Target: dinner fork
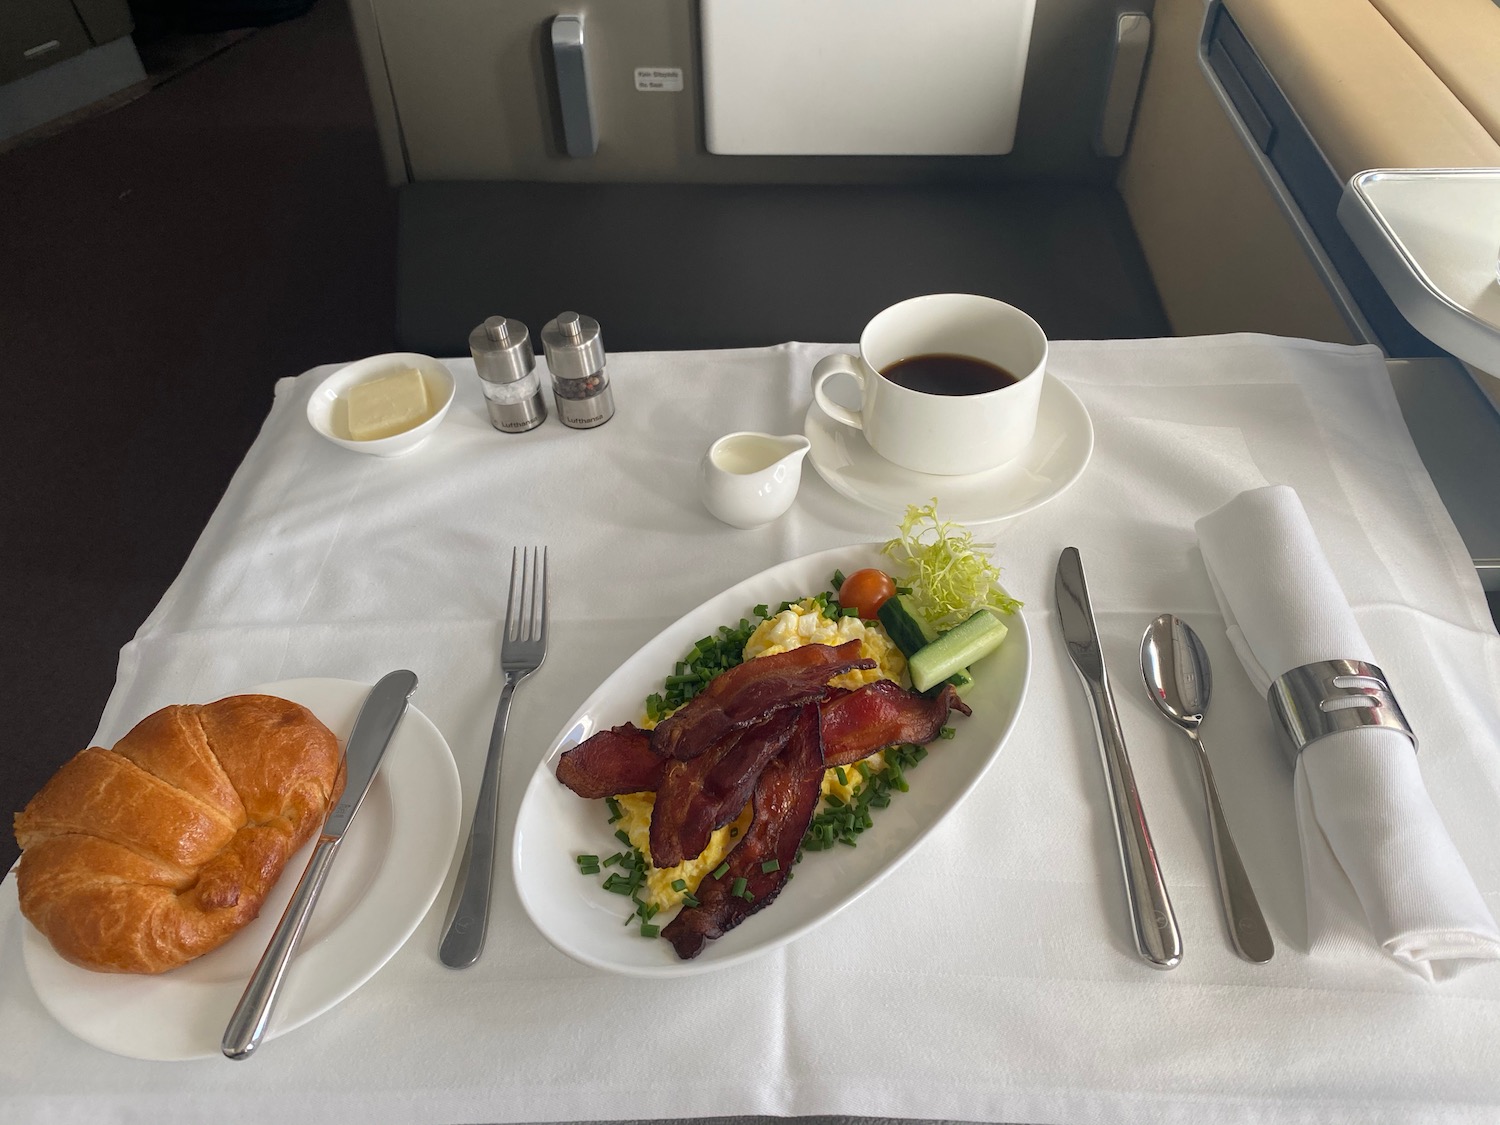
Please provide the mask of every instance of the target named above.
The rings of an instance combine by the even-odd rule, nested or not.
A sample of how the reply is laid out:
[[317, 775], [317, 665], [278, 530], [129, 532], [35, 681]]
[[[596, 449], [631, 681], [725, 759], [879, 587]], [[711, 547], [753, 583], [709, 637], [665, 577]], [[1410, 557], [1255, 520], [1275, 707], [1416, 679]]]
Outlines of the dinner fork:
[[486, 939], [492, 890], [502, 752], [512, 696], [518, 684], [542, 664], [546, 653], [548, 617], [547, 582], [547, 550], [543, 548], [513, 548], [511, 577], [500, 655], [504, 681], [496, 711], [480, 789], [460, 871], [460, 880], [449, 903], [452, 914], [440, 946], [440, 959], [451, 968], [467, 968], [479, 959]]

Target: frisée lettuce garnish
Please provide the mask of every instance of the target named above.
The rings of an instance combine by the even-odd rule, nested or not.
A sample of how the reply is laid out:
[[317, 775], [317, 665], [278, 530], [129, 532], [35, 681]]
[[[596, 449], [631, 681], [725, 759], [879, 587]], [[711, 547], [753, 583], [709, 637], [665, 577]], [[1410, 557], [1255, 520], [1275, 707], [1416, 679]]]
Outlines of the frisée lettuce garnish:
[[1000, 571], [983, 552], [993, 548], [994, 544], [974, 542], [973, 533], [957, 523], [939, 518], [935, 499], [926, 506], [909, 505], [899, 528], [898, 537], [887, 542], [881, 550], [897, 564], [897, 585], [908, 591], [910, 603], [927, 623], [940, 633], [956, 626], [983, 608], [1010, 615], [1023, 604], [1008, 594], [1000, 584]]

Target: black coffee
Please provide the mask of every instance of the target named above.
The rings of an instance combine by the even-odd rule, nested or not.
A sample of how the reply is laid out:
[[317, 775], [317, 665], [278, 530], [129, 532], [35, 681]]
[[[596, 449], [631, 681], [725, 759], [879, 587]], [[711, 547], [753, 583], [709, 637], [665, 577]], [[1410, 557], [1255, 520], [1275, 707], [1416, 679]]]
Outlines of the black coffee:
[[969, 396], [994, 391], [1018, 382], [1017, 377], [997, 365], [969, 356], [950, 354], [924, 354], [899, 360], [883, 369], [880, 374], [898, 386], [924, 393], [949, 396]]

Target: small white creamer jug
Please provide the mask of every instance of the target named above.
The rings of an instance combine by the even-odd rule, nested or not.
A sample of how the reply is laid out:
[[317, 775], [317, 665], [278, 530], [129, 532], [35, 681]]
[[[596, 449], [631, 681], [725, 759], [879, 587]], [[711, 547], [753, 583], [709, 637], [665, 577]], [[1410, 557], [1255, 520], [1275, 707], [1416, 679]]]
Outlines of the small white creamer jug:
[[715, 517], [732, 526], [748, 529], [766, 524], [784, 514], [794, 501], [799, 487], [803, 460], [811, 444], [803, 435], [778, 436], [755, 432], [736, 432], [721, 437], [710, 446], [700, 465], [700, 491], [704, 504]]

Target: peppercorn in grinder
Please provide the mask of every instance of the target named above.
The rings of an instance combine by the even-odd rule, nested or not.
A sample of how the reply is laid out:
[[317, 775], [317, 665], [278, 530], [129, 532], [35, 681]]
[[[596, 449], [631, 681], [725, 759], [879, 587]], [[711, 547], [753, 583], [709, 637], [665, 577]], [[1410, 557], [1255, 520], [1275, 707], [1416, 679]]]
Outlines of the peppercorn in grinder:
[[542, 340], [547, 363], [551, 374], [557, 415], [564, 424], [573, 428], [586, 429], [600, 426], [613, 416], [614, 405], [605, 363], [605, 356], [599, 324], [592, 318], [572, 312], [563, 312], [543, 327]]

